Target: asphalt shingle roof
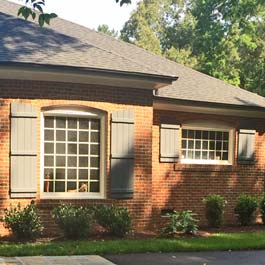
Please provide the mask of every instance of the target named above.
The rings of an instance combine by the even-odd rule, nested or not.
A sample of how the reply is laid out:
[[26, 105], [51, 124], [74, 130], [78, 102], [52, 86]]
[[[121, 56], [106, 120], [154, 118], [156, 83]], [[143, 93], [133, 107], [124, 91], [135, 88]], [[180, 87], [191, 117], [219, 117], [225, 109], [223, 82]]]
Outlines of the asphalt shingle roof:
[[179, 76], [178, 80], [172, 83], [172, 85], [159, 89], [157, 96], [159, 97], [204, 102], [228, 104], [242, 106], [252, 106], [265, 107], [265, 98], [245, 90], [228, 84], [222, 81], [151, 53], [134, 45], [126, 43], [90, 29], [59, 18], [52, 20], [51, 26], [45, 28], [41, 28], [35, 23], [17, 18], [17, 11], [19, 6], [4, 0], [0, 0], [0, 62], [17, 62], [86, 67], [141, 73], [165, 75], [170, 76]]

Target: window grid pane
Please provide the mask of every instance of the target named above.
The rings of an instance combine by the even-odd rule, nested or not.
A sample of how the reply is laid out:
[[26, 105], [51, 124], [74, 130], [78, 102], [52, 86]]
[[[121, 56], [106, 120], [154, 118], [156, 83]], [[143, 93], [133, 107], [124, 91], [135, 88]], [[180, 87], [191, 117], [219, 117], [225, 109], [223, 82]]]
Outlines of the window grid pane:
[[210, 131], [204, 130], [182, 129], [182, 159], [207, 160], [214, 160], [228, 161], [229, 143], [229, 133], [224, 131]]
[[[96, 119], [81, 118], [53, 117], [44, 117], [44, 136], [48, 132], [53, 134], [53, 137], [45, 137], [44, 142], [44, 192], [99, 192], [99, 178], [91, 177], [91, 171], [97, 170], [99, 173], [100, 158], [96, 147], [100, 147], [99, 138], [100, 122]], [[91, 152], [91, 142], [93, 139], [93, 155]], [[79, 137], [83, 134], [83, 138]], [[90, 163], [92, 159], [93, 164]], [[94, 134], [92, 139], [92, 133]], [[88, 137], [84, 137], [86, 134]]]

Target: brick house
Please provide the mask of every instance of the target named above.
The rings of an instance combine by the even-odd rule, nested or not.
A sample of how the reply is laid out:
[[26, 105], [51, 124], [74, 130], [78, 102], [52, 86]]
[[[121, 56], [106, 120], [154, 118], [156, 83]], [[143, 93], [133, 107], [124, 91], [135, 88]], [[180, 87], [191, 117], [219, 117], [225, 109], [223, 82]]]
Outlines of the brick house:
[[18, 5], [0, 0], [0, 169], [0, 210], [19, 202], [26, 204], [35, 199], [48, 232], [52, 232], [54, 227], [50, 218], [50, 210], [61, 202], [79, 205], [112, 204], [128, 207], [132, 214], [135, 229], [155, 229], [161, 222], [163, 213], [172, 209], [189, 209], [198, 214], [201, 224], [205, 224], [203, 197], [211, 193], [221, 194], [229, 201], [225, 218], [227, 223], [234, 223], [233, 209], [239, 193], [257, 194], [264, 192], [265, 144], [265, 99], [257, 95], [155, 55], [135, 46], [61, 19], [55, 19], [50, 27], [41, 29], [37, 24], [17, 18]]

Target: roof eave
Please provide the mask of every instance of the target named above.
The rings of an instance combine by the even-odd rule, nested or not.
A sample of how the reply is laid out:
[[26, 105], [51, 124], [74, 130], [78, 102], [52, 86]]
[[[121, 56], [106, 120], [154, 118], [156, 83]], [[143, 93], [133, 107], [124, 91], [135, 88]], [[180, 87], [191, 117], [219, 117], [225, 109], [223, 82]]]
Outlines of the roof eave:
[[198, 113], [209, 114], [220, 115], [233, 116], [244, 117], [261, 118], [265, 118], [265, 107], [257, 106], [238, 105], [222, 103], [208, 102], [197, 101], [181, 99], [177, 99], [157, 96], [154, 96], [154, 109], [161, 110], [165, 110], [185, 112]]
[[0, 62], [0, 79], [12, 79], [27, 80], [48, 81], [92, 84], [108, 86], [113, 86], [133, 88], [146, 89], [154, 90], [171, 84], [172, 82], [177, 80], [177, 77], [164, 75], [144, 73], [120, 71], [119, 70], [81, 67], [58, 65], [52, 65], [32, 63], [2, 62]]

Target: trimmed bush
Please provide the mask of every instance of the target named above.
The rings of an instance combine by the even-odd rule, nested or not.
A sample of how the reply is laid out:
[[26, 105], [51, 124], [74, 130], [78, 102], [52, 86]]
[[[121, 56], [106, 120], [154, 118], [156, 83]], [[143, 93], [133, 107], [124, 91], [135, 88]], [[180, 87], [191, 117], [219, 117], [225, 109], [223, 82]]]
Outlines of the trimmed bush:
[[17, 205], [17, 207], [12, 207], [11, 205], [10, 209], [6, 209], [4, 210], [5, 216], [0, 219], [4, 223], [4, 227], [8, 229], [19, 239], [34, 239], [38, 237], [41, 233], [43, 231], [43, 227], [36, 209], [36, 208], [33, 201], [32, 203], [23, 208], [22, 208], [20, 204]]
[[187, 234], [196, 234], [196, 233], [198, 229], [198, 224], [197, 226], [198, 221], [194, 218], [195, 214], [191, 211], [189, 210], [185, 210], [187, 211], [174, 211], [171, 213], [166, 214], [169, 218], [169, 222], [167, 226], [163, 228], [162, 227], [161, 234], [163, 236], [173, 236], [177, 233], [179, 232]]
[[237, 216], [239, 221], [242, 226], [250, 225], [252, 223], [254, 216], [254, 214], [258, 206], [257, 199], [249, 195], [243, 194], [242, 193], [239, 197], [235, 208], [234, 211]]
[[93, 220], [93, 216], [92, 211], [91, 209], [80, 206], [81, 207], [76, 207], [70, 204], [68, 205], [62, 204], [52, 210], [52, 216], [55, 220], [59, 227], [63, 232], [65, 237], [71, 239], [75, 239], [86, 238], [89, 234]]
[[221, 196], [216, 194], [211, 194], [204, 198], [203, 197], [203, 202], [205, 205], [205, 210], [206, 210], [205, 214], [208, 221], [208, 225], [211, 227], [219, 228], [222, 225], [223, 221], [224, 210], [225, 206], [227, 203], [225, 199]]
[[122, 237], [123, 237], [131, 230], [132, 226], [132, 220], [129, 212], [127, 208], [124, 208], [113, 206], [100, 205], [100, 206], [95, 207], [95, 213], [96, 219], [99, 225], [100, 225], [109, 233], [115, 236]]

